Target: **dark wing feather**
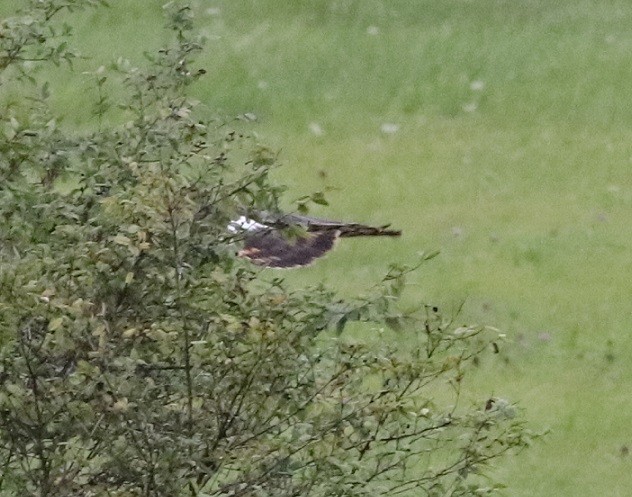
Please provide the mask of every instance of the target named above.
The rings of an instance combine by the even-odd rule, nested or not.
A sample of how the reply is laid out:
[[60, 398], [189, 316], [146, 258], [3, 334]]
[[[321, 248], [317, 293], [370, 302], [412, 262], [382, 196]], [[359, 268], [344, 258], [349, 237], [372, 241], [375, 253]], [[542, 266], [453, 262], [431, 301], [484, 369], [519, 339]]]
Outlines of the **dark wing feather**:
[[333, 248], [335, 241], [339, 235], [338, 231], [331, 230], [316, 232], [309, 232], [304, 235], [290, 240], [285, 237], [283, 233], [273, 229], [266, 229], [247, 234], [243, 250], [239, 251], [238, 255], [249, 259], [255, 264], [268, 267], [281, 268], [287, 268], [307, 265]]
[[401, 231], [397, 230], [389, 229], [389, 225], [387, 225], [376, 227], [354, 223], [348, 223], [340, 227], [340, 236], [343, 237], [368, 236], [390, 236], [394, 237], [401, 236]]

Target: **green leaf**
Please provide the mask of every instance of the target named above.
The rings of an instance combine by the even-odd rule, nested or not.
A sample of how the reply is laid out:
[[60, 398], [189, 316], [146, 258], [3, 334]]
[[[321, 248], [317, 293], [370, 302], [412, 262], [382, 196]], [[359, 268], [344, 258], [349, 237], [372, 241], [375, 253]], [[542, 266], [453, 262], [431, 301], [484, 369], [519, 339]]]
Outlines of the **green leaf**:
[[116, 243], [120, 245], [126, 246], [130, 246], [131, 242], [131, 241], [127, 236], [120, 234], [115, 235], [112, 240]]
[[328, 201], [327, 201], [323, 192], [317, 192], [313, 194], [312, 193], [311, 199], [314, 203], [325, 206], [329, 205]]
[[57, 317], [49, 322], [48, 327], [49, 331], [53, 332], [61, 328], [64, 322], [64, 317]]

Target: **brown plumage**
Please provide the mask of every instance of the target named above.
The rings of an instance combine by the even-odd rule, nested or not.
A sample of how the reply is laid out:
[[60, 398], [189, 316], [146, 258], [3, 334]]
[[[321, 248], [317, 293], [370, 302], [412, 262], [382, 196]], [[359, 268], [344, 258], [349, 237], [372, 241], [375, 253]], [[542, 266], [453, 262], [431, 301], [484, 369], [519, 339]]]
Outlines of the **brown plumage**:
[[327, 220], [298, 215], [271, 215], [267, 213], [259, 213], [251, 219], [242, 216], [228, 227], [234, 233], [242, 232], [244, 237], [244, 248], [238, 252], [239, 256], [247, 258], [257, 265], [276, 268], [287, 268], [307, 265], [331, 250], [339, 237], [376, 236], [400, 236], [402, 231], [389, 229], [388, 225], [379, 227], [375, 227], [361, 224]]

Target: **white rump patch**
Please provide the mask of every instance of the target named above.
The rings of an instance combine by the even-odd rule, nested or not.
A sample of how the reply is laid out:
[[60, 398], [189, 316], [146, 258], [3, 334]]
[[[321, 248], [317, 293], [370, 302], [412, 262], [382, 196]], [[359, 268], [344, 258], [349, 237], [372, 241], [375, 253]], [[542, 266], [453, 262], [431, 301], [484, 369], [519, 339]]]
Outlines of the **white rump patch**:
[[267, 226], [257, 222], [242, 215], [236, 220], [231, 221], [227, 227], [228, 231], [232, 233], [245, 232], [243, 231], [252, 232], [259, 231], [267, 228]]

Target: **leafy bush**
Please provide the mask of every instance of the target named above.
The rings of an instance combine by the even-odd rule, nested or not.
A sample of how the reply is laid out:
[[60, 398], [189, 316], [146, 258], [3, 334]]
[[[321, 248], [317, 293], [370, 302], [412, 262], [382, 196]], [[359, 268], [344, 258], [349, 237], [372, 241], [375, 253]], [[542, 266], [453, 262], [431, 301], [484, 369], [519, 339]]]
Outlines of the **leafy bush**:
[[[168, 16], [175, 43], [150, 57], [146, 68], [133, 67], [124, 60], [95, 70], [95, 131], [80, 133], [67, 130], [51, 115], [46, 74], [32, 67], [33, 62], [61, 64], [76, 57], [64, 39], [71, 29], [56, 20], [70, 10], [99, 2], [90, 1], [32, 0], [21, 16], [4, 20], [0, 26], [1, 86], [22, 96], [18, 102], [4, 102], [0, 143], [0, 425], [1, 495], [38, 496], [259, 496], [480, 495], [498, 487], [480, 476], [494, 458], [529, 441], [512, 405], [495, 398], [472, 408], [456, 408], [463, 373], [498, 337], [483, 327], [456, 327], [426, 304], [413, 312], [403, 312], [397, 304], [408, 269], [393, 267], [369, 296], [345, 302], [323, 287], [292, 290], [278, 279], [234, 259], [237, 237], [226, 232], [227, 221], [242, 207], [276, 209], [281, 188], [270, 185], [267, 174], [275, 162], [274, 153], [205, 113], [187, 94], [187, 86], [205, 73], [192, 60], [202, 46], [192, 33], [190, 9], [170, 6]], [[360, 340], [343, 331], [348, 321], [364, 321], [376, 338]], [[389, 345], [387, 325], [397, 329], [406, 348]]]

